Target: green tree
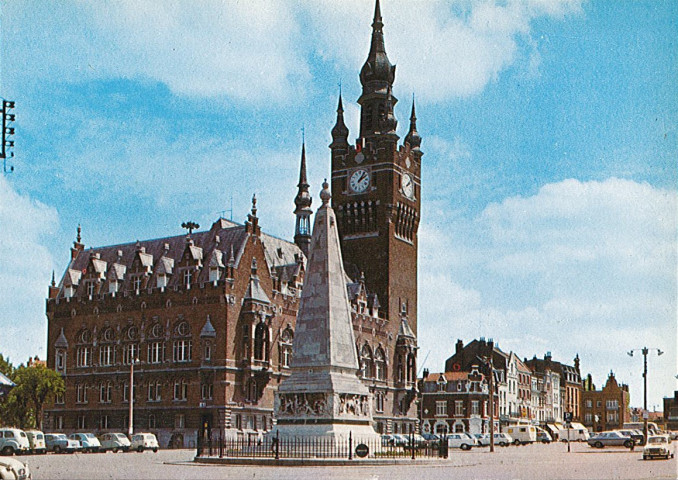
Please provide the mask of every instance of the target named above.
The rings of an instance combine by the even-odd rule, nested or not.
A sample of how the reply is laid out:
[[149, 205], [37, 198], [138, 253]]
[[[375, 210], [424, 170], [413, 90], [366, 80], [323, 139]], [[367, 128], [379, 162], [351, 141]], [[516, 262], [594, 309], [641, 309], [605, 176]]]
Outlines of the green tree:
[[11, 391], [3, 405], [3, 418], [6, 423], [10, 421], [22, 428], [42, 428], [43, 412], [45, 404], [59, 394], [63, 394], [65, 390], [63, 378], [56, 372], [42, 365], [27, 367], [22, 366], [14, 371], [13, 380], [17, 386]]
[[13, 375], [15, 369], [11, 362], [10, 362], [9, 358], [5, 359], [3, 355], [0, 352], [0, 373], [4, 374], [5, 375], [11, 379]]

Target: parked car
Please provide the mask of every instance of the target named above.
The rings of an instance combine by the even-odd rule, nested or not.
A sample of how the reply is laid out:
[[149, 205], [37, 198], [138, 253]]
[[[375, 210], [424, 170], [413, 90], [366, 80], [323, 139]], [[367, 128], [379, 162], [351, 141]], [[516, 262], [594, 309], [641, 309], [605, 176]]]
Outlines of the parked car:
[[159, 447], [156, 436], [151, 433], [140, 433], [132, 435], [130, 449], [135, 450], [139, 452], [143, 452], [145, 450], [152, 450], [153, 452], [157, 452]]
[[116, 454], [119, 451], [123, 451], [125, 452], [129, 450], [131, 443], [127, 436], [122, 433], [106, 433], [100, 436], [100, 443], [102, 451], [111, 451]]
[[45, 442], [47, 450], [56, 453], [73, 453], [80, 450], [81, 446], [79, 441], [70, 439], [64, 434], [60, 433], [54, 434], [45, 434]]
[[418, 434], [404, 434], [406, 435], [402, 435], [406, 438], [406, 446], [411, 447], [411, 442], [413, 442], [415, 447], [418, 448], [423, 447], [427, 442], [425, 438], [422, 435]]
[[447, 435], [448, 447], [451, 448], [459, 448], [463, 450], [470, 450], [473, 446], [478, 446], [478, 442], [476, 438], [469, 434], [465, 433], [451, 433]]
[[0, 479], [5, 480], [30, 480], [32, 476], [28, 465], [14, 458], [0, 458]]
[[635, 441], [636, 445], [642, 445], [646, 442], [644, 442], [644, 437], [643, 433], [636, 430], [626, 429], [622, 429], [618, 431], [625, 435], [630, 437]]
[[29, 443], [30, 447], [30, 453], [45, 454], [47, 451], [43, 432], [36, 430], [25, 430]]
[[509, 445], [514, 442], [514, 440], [509, 434], [505, 433], [495, 433], [494, 436], [494, 444], [500, 446], [505, 447]]
[[662, 457], [666, 459], [672, 458], [674, 457], [669, 444], [671, 439], [666, 435], [652, 435], [654, 436], [649, 436], [648, 441], [643, 450], [643, 460]]
[[477, 441], [479, 446], [488, 446], [490, 443], [490, 439], [489, 434], [473, 434]]
[[630, 449], [634, 444], [634, 441], [631, 437], [624, 435], [617, 430], [601, 432], [592, 437], [588, 441], [589, 445], [596, 448], [602, 448], [606, 446], [623, 446]]
[[2, 428], [0, 431], [0, 452], [4, 455], [11, 455], [24, 453], [28, 453], [30, 450], [30, 444], [26, 433], [22, 430], [15, 428]]
[[551, 443], [553, 439], [552, 438], [550, 434], [543, 429], [539, 427], [535, 427], [537, 432], [537, 441], [543, 443], [547, 444]]
[[438, 435], [430, 433], [423, 433], [422, 436], [425, 439], [427, 443], [431, 444], [436, 443], [440, 441], [440, 437]]
[[101, 445], [99, 439], [92, 433], [74, 433], [69, 436], [70, 439], [79, 441], [81, 446], [82, 451], [87, 452], [95, 453], [101, 451]]

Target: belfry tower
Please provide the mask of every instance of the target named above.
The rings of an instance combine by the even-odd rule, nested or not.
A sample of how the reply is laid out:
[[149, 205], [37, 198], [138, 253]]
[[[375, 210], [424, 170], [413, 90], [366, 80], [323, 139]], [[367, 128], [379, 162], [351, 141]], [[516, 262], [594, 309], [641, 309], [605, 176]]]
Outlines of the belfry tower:
[[[348, 274], [356, 281], [364, 273], [365, 284], [370, 291], [376, 293], [381, 310], [393, 325], [399, 326], [404, 319], [416, 338], [417, 328], [417, 236], [421, 207], [421, 139], [416, 128], [416, 118], [413, 98], [409, 130], [402, 145], [398, 145], [397, 122], [393, 111], [398, 99], [392, 93], [396, 67], [390, 63], [386, 53], [380, 5], [378, 0], [375, 7], [370, 48], [367, 59], [360, 72], [362, 91], [358, 101], [361, 107], [359, 135], [354, 146], [348, 143], [349, 131], [344, 122], [341, 93], [338, 105], [336, 123], [332, 131], [331, 155], [333, 207], [337, 213], [342, 250]], [[397, 326], [392, 334], [397, 335]]]

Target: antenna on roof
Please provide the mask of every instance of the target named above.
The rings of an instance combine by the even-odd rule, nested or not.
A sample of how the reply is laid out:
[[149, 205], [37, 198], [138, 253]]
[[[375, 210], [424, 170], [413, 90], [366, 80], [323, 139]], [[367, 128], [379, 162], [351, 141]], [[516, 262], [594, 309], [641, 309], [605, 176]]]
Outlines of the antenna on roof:
[[418, 374], [417, 372], [417, 377], [419, 377], [425, 365], [426, 361], [429, 356], [431, 352], [431, 350], [429, 350], [426, 355], [426, 356], [423, 361], [420, 368]]
[[230, 212], [230, 217], [229, 219], [232, 223], [233, 219], [233, 197], [231, 193], [230, 198], [230, 208], [219, 211], [221, 218], [226, 218], [226, 212]]

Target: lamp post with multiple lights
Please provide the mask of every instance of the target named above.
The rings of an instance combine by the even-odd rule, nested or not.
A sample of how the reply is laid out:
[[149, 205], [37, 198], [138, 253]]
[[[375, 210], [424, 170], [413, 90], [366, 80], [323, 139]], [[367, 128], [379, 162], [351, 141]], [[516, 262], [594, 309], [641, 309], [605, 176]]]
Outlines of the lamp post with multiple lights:
[[657, 351], [657, 355], [660, 356], [664, 353], [661, 349], [644, 347], [641, 349], [633, 349], [627, 352], [628, 355], [632, 357], [634, 356], [634, 352], [641, 352], [644, 358], [643, 378], [644, 390], [644, 401], [643, 408], [644, 430], [643, 430], [645, 442], [647, 442], [648, 434], [648, 421], [647, 398], [647, 355], [652, 351]]

